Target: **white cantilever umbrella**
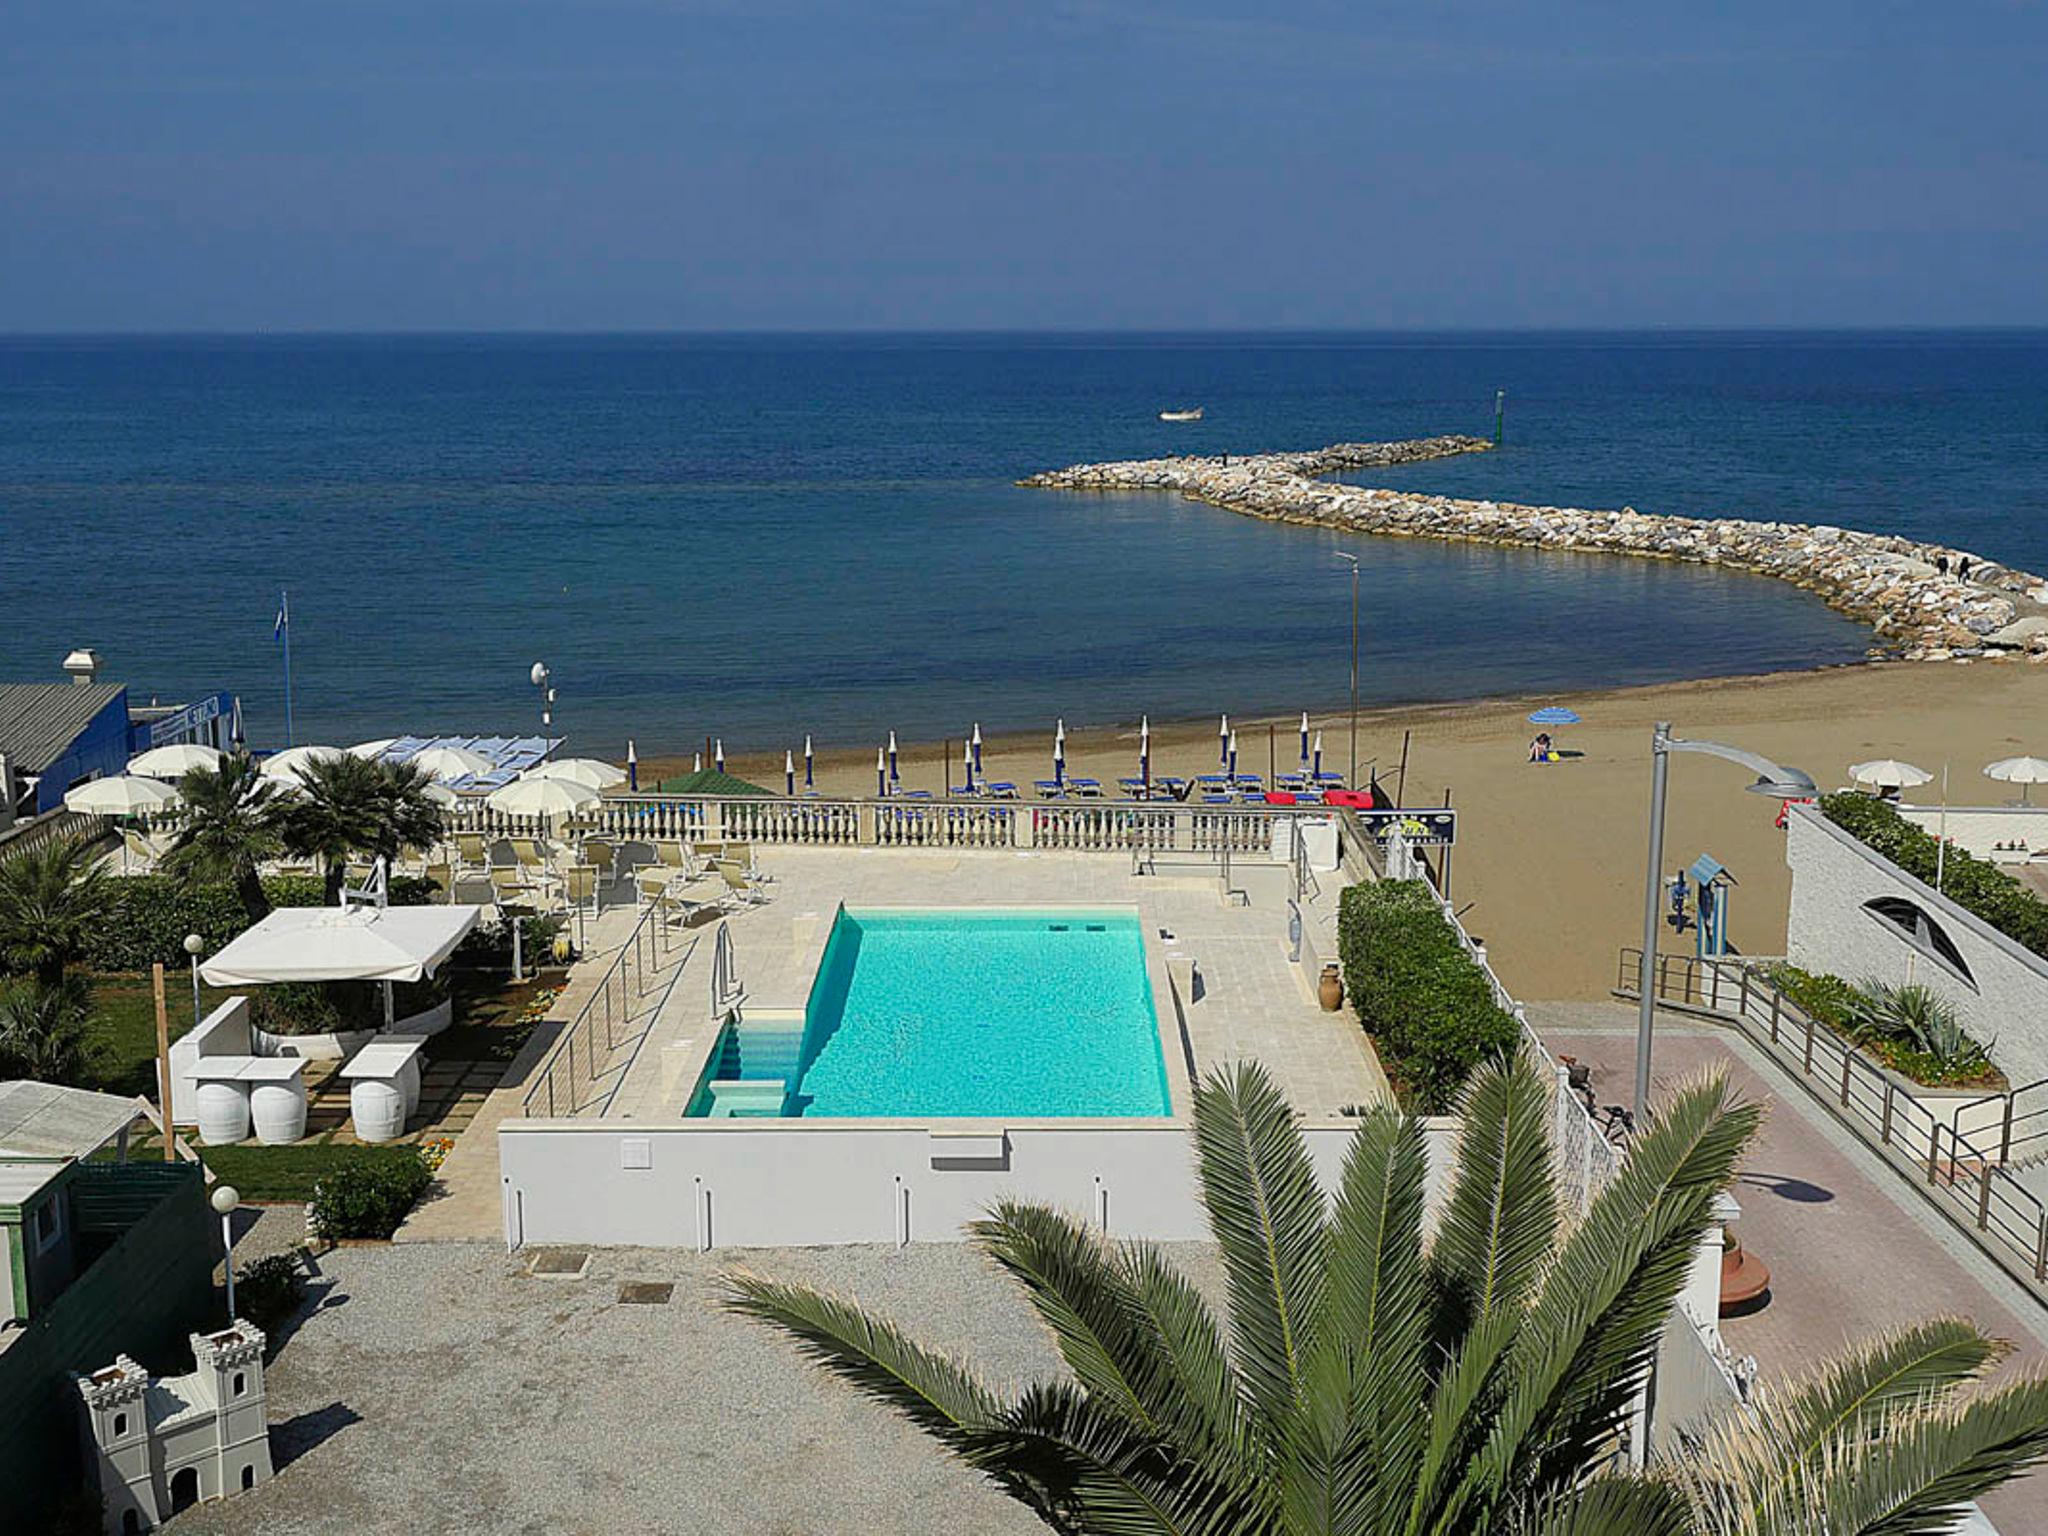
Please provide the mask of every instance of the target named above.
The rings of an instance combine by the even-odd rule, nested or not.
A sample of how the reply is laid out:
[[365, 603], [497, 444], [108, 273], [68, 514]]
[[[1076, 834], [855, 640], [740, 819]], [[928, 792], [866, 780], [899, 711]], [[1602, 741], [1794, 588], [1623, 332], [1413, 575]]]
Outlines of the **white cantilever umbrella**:
[[527, 771], [522, 777], [537, 779], [558, 779], [582, 784], [597, 791], [627, 782], [627, 773], [608, 763], [590, 758], [572, 758], [549, 761]]
[[2022, 804], [2029, 803], [2028, 786], [2038, 783], [2048, 783], [2048, 760], [2030, 756], [2019, 756], [1991, 763], [1983, 770], [1985, 775], [1999, 781], [2021, 784], [2022, 788]]
[[1929, 783], [1934, 776], [1912, 764], [1893, 759], [1882, 759], [1851, 765], [1849, 772], [1851, 779], [1856, 783], [1874, 787], [1899, 789]]
[[196, 743], [177, 743], [150, 749], [131, 759], [127, 766], [127, 773], [157, 779], [176, 779], [192, 768], [217, 768], [225, 754], [216, 748]]
[[435, 747], [422, 750], [409, 759], [410, 764], [438, 780], [453, 780], [490, 772], [498, 765], [491, 759], [470, 749], [450, 747]]
[[301, 770], [315, 762], [333, 759], [346, 755], [341, 748], [322, 745], [309, 745], [289, 748], [266, 758], [261, 767], [262, 774], [297, 788], [301, 781]]
[[473, 906], [427, 905], [417, 906], [277, 909], [201, 964], [200, 975], [215, 986], [258, 985], [288, 981], [333, 980], [416, 981], [433, 975], [477, 922], [480, 910]]

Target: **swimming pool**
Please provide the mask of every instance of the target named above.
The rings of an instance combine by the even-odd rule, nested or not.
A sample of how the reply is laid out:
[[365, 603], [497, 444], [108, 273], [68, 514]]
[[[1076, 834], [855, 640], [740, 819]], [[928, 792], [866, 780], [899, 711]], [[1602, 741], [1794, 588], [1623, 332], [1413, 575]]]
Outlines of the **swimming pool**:
[[694, 1116], [869, 1117], [983, 1117], [1168, 1116], [1171, 1102], [1140, 923], [1134, 910], [1057, 908], [918, 910], [839, 910], [803, 1014], [765, 1015], [724, 1029], [686, 1113]]

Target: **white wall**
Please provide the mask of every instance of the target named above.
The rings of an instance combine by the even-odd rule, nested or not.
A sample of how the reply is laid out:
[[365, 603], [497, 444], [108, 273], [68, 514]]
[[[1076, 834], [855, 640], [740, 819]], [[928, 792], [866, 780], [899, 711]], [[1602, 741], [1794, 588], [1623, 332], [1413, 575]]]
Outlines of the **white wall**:
[[2020, 807], [1949, 807], [1944, 813], [1939, 807], [1898, 805], [1899, 815], [1934, 835], [1944, 836], [1954, 844], [1980, 858], [1991, 858], [1993, 845], [2024, 842], [2030, 850], [2048, 853], [2048, 804]]
[[172, 1118], [177, 1125], [197, 1125], [197, 1085], [192, 1075], [201, 1057], [253, 1054], [249, 1003], [245, 997], [238, 995], [226, 999], [185, 1035], [171, 1044]]
[[[1119, 1236], [1191, 1241], [1209, 1235], [1198, 1195], [1190, 1127], [1184, 1121], [1033, 1121], [1003, 1128], [986, 1122], [942, 1122], [941, 1130], [965, 1133], [958, 1140], [906, 1121], [703, 1121], [674, 1124], [513, 1120], [498, 1127], [508, 1242], [710, 1247], [958, 1241], [964, 1225], [1004, 1197], [1056, 1204]], [[1307, 1133], [1320, 1178], [1333, 1188], [1354, 1127], [1340, 1122], [1311, 1126]], [[1440, 1198], [1454, 1150], [1455, 1121], [1430, 1122], [1432, 1208]]]
[[[2015, 1087], [2048, 1077], [2048, 960], [2038, 957], [1872, 851], [1809, 807], [1795, 807], [1788, 823], [1787, 858], [1792, 877], [1787, 954], [1793, 965], [1859, 982], [1868, 979], [1925, 985], [1955, 1005], [1972, 1037], [1981, 1042]], [[1925, 909], [1950, 937], [1971, 973], [1969, 984], [1924, 955], [1893, 925], [1863, 909], [1866, 902], [1879, 897], [1901, 897]]]

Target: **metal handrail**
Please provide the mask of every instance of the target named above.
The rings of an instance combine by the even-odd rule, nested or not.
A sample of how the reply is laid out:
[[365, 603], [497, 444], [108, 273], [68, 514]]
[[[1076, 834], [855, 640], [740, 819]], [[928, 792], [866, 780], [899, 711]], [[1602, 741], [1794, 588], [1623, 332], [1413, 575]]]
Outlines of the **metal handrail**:
[[[559, 1114], [565, 1101], [568, 1114], [579, 1115], [585, 1109], [577, 1089], [577, 1045], [581, 1040], [584, 1077], [593, 1085], [617, 1048], [616, 1026], [630, 1016], [630, 1007], [648, 996], [648, 976], [659, 972], [670, 947], [663, 902], [650, 901], [595, 988], [544, 1059], [535, 1080], [522, 1099], [522, 1114], [532, 1118], [544, 1088], [547, 1118]], [[609, 1104], [619, 1085], [615, 1081], [599, 1104], [599, 1114]], [[605, 1049], [599, 1058], [595, 1041], [601, 1023]], [[559, 1068], [567, 1078], [558, 1095], [556, 1077]], [[642, 1040], [652, 1021], [652, 1014], [640, 1032]], [[626, 995], [630, 970], [633, 994]]]
[[[2004, 1155], [1963, 1127], [1968, 1108], [2001, 1098], [1996, 1094], [1935, 1110], [1883, 1066], [1801, 1009], [1767, 976], [1743, 961], [1659, 953], [1648, 971], [1657, 999], [1732, 1020], [1895, 1168], [1932, 1191], [1938, 1205], [1968, 1230], [1988, 1240], [1979, 1244], [2008, 1268], [2040, 1285], [2048, 1282], [2048, 1207], [2006, 1170]], [[1645, 969], [1640, 948], [1621, 950], [1616, 993], [1639, 997]]]

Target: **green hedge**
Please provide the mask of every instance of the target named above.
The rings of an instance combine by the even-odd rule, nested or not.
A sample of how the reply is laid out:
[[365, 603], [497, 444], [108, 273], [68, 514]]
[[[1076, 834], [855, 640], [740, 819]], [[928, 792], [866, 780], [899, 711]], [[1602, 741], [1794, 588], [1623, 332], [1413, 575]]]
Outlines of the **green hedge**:
[[[2048, 905], [2000, 868], [1950, 845], [1940, 862], [1940, 892], [2032, 952], [2048, 958]], [[1925, 830], [1900, 816], [1893, 804], [1870, 795], [1844, 791], [1822, 797], [1819, 807], [1830, 821], [1928, 886], [1936, 884], [1939, 841]]]
[[1460, 943], [1456, 932], [1424, 885], [1415, 881], [1385, 881], [1348, 887], [1340, 898], [1339, 951], [1349, 998], [1405, 1104], [1421, 1114], [1449, 1112], [1464, 1081], [1479, 1064], [1514, 1048], [1520, 1036], [1516, 1019], [1495, 1004], [1485, 973]]
[[396, 1148], [358, 1148], [354, 1158], [322, 1174], [313, 1186], [309, 1214], [312, 1229], [328, 1239], [389, 1238], [433, 1180], [433, 1174], [415, 1146]]
[[[182, 967], [188, 961], [182, 944], [187, 933], [200, 933], [210, 954], [248, 928], [247, 917], [231, 885], [183, 884], [165, 875], [138, 875], [116, 879], [113, 911], [105, 922], [96, 925], [84, 959], [85, 967], [98, 971], [145, 971], [153, 962]], [[274, 876], [263, 880], [264, 890], [274, 907], [321, 906], [325, 895], [322, 882], [317, 876]], [[390, 880], [390, 897], [395, 905], [425, 904], [432, 889], [422, 878], [399, 876]]]

